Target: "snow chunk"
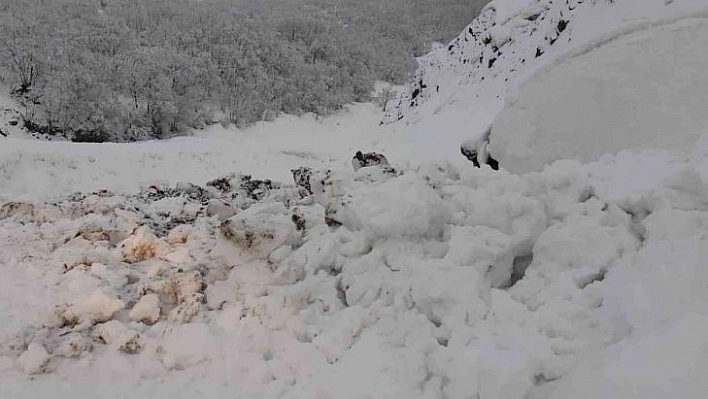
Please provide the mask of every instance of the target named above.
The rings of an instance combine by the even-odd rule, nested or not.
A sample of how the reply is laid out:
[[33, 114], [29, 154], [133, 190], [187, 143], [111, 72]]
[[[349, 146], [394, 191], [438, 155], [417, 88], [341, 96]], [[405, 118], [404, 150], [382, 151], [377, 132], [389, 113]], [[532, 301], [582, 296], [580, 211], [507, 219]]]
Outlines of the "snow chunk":
[[31, 343], [28, 348], [17, 360], [17, 366], [27, 374], [34, 374], [49, 372], [48, 368], [51, 357], [42, 345], [35, 343]]
[[64, 340], [54, 353], [56, 355], [67, 357], [76, 357], [81, 355], [86, 352], [90, 351], [92, 348], [91, 342], [87, 340], [84, 336], [78, 333], [71, 333], [66, 336]]
[[187, 224], [182, 224], [177, 226], [170, 231], [168, 235], [168, 243], [173, 244], [186, 243], [192, 230], [192, 226]]
[[103, 322], [108, 320], [117, 312], [123, 309], [124, 305], [123, 301], [116, 299], [112, 299], [99, 290], [96, 290], [93, 294], [86, 299], [80, 306], [79, 309], [82, 313], [90, 316], [94, 321]]
[[129, 317], [131, 320], [144, 322], [152, 324], [158, 320], [160, 316], [160, 305], [159, 296], [156, 294], [146, 294], [132, 308], [129, 313]]
[[206, 284], [205, 283], [201, 275], [196, 271], [176, 274], [164, 285], [163, 291], [168, 297], [172, 303], [177, 304], [183, 303], [184, 299], [194, 293], [202, 292]]
[[284, 245], [291, 245], [296, 243], [300, 236], [296, 231], [296, 227], [283, 203], [267, 203], [265, 204], [257, 204], [231, 218], [224, 221], [221, 225], [221, 232], [228, 239], [255, 257], [264, 259], [275, 250]]
[[482, 274], [486, 273], [493, 287], [499, 287], [505, 284], [510, 278], [514, 256], [511, 237], [498, 230], [482, 226], [454, 226], [450, 233], [449, 250], [445, 258], [461, 266], [472, 266]]
[[79, 324], [86, 326], [98, 322], [104, 322], [110, 320], [116, 312], [124, 309], [124, 302], [120, 300], [111, 298], [105, 294], [100, 289], [96, 289], [93, 293], [82, 302], [77, 305], [69, 305], [62, 312], [61, 317], [65, 325], [75, 325]]
[[408, 173], [402, 176], [388, 181], [375, 188], [352, 204], [352, 208], [360, 220], [364, 228], [380, 236], [405, 236], [429, 234], [434, 235], [441, 233], [443, 225], [449, 218], [449, 212], [438, 194], [419, 177], [413, 173]]
[[115, 319], [108, 322], [98, 325], [95, 332], [97, 334], [97, 338], [106, 344], [116, 348], [120, 351], [129, 354], [134, 354], [140, 352], [145, 345], [142, 338], [139, 333], [130, 329]]
[[174, 308], [168, 313], [167, 320], [174, 323], [189, 323], [198, 314], [204, 301], [204, 294], [196, 292], [187, 295], [182, 299], [178, 306]]
[[122, 242], [123, 255], [127, 261], [134, 262], [141, 261], [161, 256], [167, 252], [167, 244], [155, 236], [147, 226], [141, 226], [135, 230], [131, 236]]
[[180, 215], [185, 207], [186, 199], [180, 196], [178, 197], [166, 197], [150, 203], [150, 205], [145, 209], [144, 213], [154, 219], [161, 217], [175, 217]]

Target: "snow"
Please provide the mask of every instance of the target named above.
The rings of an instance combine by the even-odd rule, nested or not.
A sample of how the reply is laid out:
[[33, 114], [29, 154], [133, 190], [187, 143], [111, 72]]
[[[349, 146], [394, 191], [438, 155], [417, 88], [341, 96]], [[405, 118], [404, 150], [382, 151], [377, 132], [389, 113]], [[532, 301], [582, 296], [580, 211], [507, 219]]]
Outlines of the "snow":
[[160, 313], [159, 296], [155, 294], [147, 294], [140, 299], [131, 309], [129, 315], [128, 315], [130, 319], [138, 322], [143, 321], [147, 323], [154, 323], [159, 319]]
[[500, 114], [493, 127], [490, 150], [505, 168], [513, 172], [536, 171], [558, 159], [576, 159], [583, 162], [595, 161], [604, 155], [627, 149], [639, 150], [656, 148], [680, 155], [691, 151], [708, 130], [708, 115], [706, 111], [708, 79], [703, 72], [708, 61], [705, 54], [694, 49], [708, 47], [708, 19], [694, 18], [630, 33], [588, 52], [565, 61], [535, 77], [521, 88], [517, 98]]
[[[513, 101], [519, 94], [519, 89], [541, 72], [574, 60], [574, 56], [593, 51], [598, 47], [622, 35], [689, 17], [705, 18], [708, 14], [708, 7], [704, 0], [625, 0], [621, 1], [591, 0], [554, 1], [550, 0], [508, 0], [491, 2], [474, 21], [447, 45], [419, 58], [420, 67], [413, 82], [397, 103], [388, 108], [388, 121], [402, 120], [410, 125], [418, 147], [424, 148], [427, 157], [439, 160], [449, 160], [460, 156], [460, 145], [465, 141], [483, 136], [509, 101]], [[658, 66], [670, 64], [672, 60], [691, 59], [700, 61], [703, 52], [695, 50], [703, 38], [683, 36], [684, 42], [675, 42], [677, 48], [688, 49], [676, 57], [666, 56], [659, 50]], [[672, 78], [648, 80], [647, 91], [656, 84], [666, 88], [681, 73], [669, 71]], [[561, 81], [555, 87], [550, 80], [546, 86], [555, 91], [575, 89], [575, 82]], [[650, 60], [631, 71], [648, 69], [659, 74], [660, 68], [652, 69], [651, 50], [643, 52]], [[682, 107], [672, 107], [667, 101], [662, 108], [678, 117]], [[625, 109], [629, 112], [633, 103], [619, 104], [618, 113]], [[695, 104], [701, 104], [697, 88], [694, 92]], [[669, 36], [650, 40], [670, 42]], [[585, 70], [591, 73], [595, 70], [586, 64]], [[582, 99], [583, 90], [578, 90], [578, 97]], [[604, 61], [610, 67], [613, 59]], [[625, 53], [620, 59], [629, 58]], [[630, 54], [633, 48], [626, 48]], [[492, 156], [496, 155], [492, 147]]]
[[179, 182], [190, 182], [203, 185], [209, 180], [236, 172], [251, 174], [256, 178], [287, 182], [292, 181], [290, 169], [305, 166], [323, 169], [349, 170], [351, 157], [357, 150], [383, 152], [393, 162], [405, 164], [419, 157], [419, 150], [410, 138], [409, 129], [404, 125], [379, 126], [382, 117], [376, 105], [368, 104], [354, 104], [339, 114], [321, 119], [309, 114], [302, 117], [284, 115], [272, 122], [263, 122], [243, 130], [214, 125], [203, 131], [196, 131], [193, 137], [182, 137], [169, 140], [122, 144], [109, 143], [101, 144], [38, 141], [16, 137], [0, 138], [0, 201], [46, 200], [79, 191], [91, 192], [103, 189], [123, 193], [134, 193], [153, 184], [175, 184]]
[[181, 370], [206, 360], [215, 349], [214, 340], [207, 326], [203, 324], [186, 324], [180, 326], [176, 329], [167, 335], [162, 346], [159, 350], [162, 362], [166, 368]]
[[530, 398], [550, 398], [555, 399], [571, 397], [586, 398], [631, 399], [635, 398], [650, 399], [664, 398], [668, 396], [680, 398], [702, 398], [708, 391], [708, 383], [700, 374], [708, 364], [708, 344], [704, 338], [708, 330], [708, 319], [705, 314], [688, 314], [680, 320], [650, 335], [641, 336], [623, 344], [606, 350], [589, 360], [566, 379], [559, 382], [557, 387], [549, 397], [544, 394]]
[[[429, 95], [399, 124], [378, 126], [380, 114], [370, 105], [360, 104], [341, 115], [323, 119], [286, 117], [242, 131], [216, 127], [191, 137], [158, 142], [94, 145], [0, 138], [0, 387], [0, 398], [100, 397], [461, 398], [703, 398], [708, 391], [702, 372], [708, 364], [708, 153], [704, 137], [680, 153], [654, 144], [580, 160], [557, 160], [535, 171], [516, 174], [460, 162], [457, 126], [488, 128], [502, 102], [466, 99], [458, 93], [449, 105]], [[622, 3], [586, 2], [573, 12], [572, 37], [593, 45], [573, 56], [537, 76], [572, 74], [576, 60], [603, 63], [592, 54], [666, 39], [666, 33], [704, 36], [705, 22], [696, 18], [676, 21], [674, 17], [698, 4], [685, 1], [639, 3], [628, 0]], [[517, 24], [550, 2], [508, 2], [490, 5], [477, 24], [490, 22], [496, 7], [506, 7], [504, 29], [493, 39], [510, 47], [521, 42]], [[420, 147], [410, 137], [431, 126], [440, 147], [456, 144], [455, 157], [440, 163], [426, 162], [437, 150]], [[664, 23], [649, 22], [610, 42], [600, 36], [625, 22], [653, 16], [666, 15]], [[391, 164], [351, 168], [355, 151], [383, 151]], [[511, 93], [541, 62], [503, 85], [495, 70], [484, 74], [495, 86]], [[311, 166], [310, 187], [292, 185], [291, 168]], [[677, 141], [703, 130], [687, 127], [666, 132]], [[607, 16], [593, 37], [588, 20]], [[439, 79], [458, 80], [452, 70], [440, 70]], [[561, 58], [560, 41], [545, 53]], [[476, 93], [464, 84], [459, 92]]]
[[[58, 218], [49, 222], [17, 222], [26, 216], [19, 213], [0, 222], [3, 232], [10, 228], [23, 245], [2, 241], [7, 284], [24, 284], [24, 299], [35, 314], [22, 317], [4, 331], [21, 349], [28, 340], [43, 346], [57, 368], [40, 381], [21, 385], [13, 369], [0, 373], [3, 389], [14, 397], [44, 397], [60, 380], [87, 392], [109, 382], [116, 397], [130, 389], [134, 397], [254, 395], [269, 397], [461, 397], [474, 392], [485, 398], [551, 397], [598, 378], [596, 365], [632, 370], [628, 363], [614, 364], [613, 346], [627, 347], [628, 353], [644, 353], [643, 340], [679, 339], [684, 318], [705, 316], [707, 213], [705, 192], [684, 191], [707, 174], [683, 160], [673, 160], [678, 171], [648, 188], [625, 192], [611, 190], [613, 175], [592, 174], [594, 170], [620, 168], [632, 158], [627, 152], [622, 158], [608, 156], [599, 163], [558, 162], [542, 172], [519, 175], [474, 168], [470, 164], [400, 168], [398, 175], [349, 172], [326, 178], [317, 203], [289, 186], [274, 188], [259, 202], [241, 210], [240, 194], [219, 197], [235, 209], [241, 226], [271, 230], [257, 241], [232, 240], [221, 230], [234, 222], [205, 214], [208, 201], [179, 194], [182, 205], [173, 217], [183, 222], [170, 230], [145, 223], [154, 218], [153, 204], [174, 201], [137, 196], [80, 197], [34, 207], [35, 214], [45, 207], [59, 208]], [[156, 257], [136, 257], [120, 243], [146, 237], [159, 241], [167, 254], [183, 248], [191, 261], [179, 266]], [[88, 327], [52, 321], [56, 306], [65, 303], [86, 304]], [[77, 245], [88, 256], [68, 271], [55, 261], [58, 253], [75, 254]], [[122, 241], [86, 228], [88, 221], [106, 231], [119, 231], [128, 219], [143, 227], [126, 230]], [[332, 218], [349, 218], [341, 227], [325, 225], [325, 208], [345, 202], [347, 213], [334, 213]], [[638, 387], [665, 366], [658, 363], [631, 372]], [[51, 287], [29, 283], [18, 270], [43, 270], [38, 279]], [[677, 371], [687, 392], [701, 392], [702, 384]], [[704, 344], [703, 339], [681, 340], [687, 354]], [[2, 294], [9, 311], [18, 302], [12, 290]], [[290, 215], [303, 215], [305, 230], [296, 230]], [[112, 291], [126, 303], [125, 309], [104, 292]], [[203, 203], [196, 215], [185, 205]], [[4, 346], [3, 357], [21, 355]], [[110, 370], [110, 378], [86, 378]], [[679, 330], [665, 335], [672, 324]], [[663, 388], [672, 390], [668, 376]], [[600, 385], [612, 387], [612, 379]]]
[[497, 25], [503, 25], [512, 18], [527, 10], [534, 2], [534, 0], [494, 0], [485, 6], [485, 10], [495, 10], [495, 20]]
[[31, 343], [26, 351], [18, 357], [17, 362], [18, 366], [27, 374], [33, 374], [42, 373], [47, 371], [47, 367], [51, 358], [45, 349], [40, 345], [35, 343]]

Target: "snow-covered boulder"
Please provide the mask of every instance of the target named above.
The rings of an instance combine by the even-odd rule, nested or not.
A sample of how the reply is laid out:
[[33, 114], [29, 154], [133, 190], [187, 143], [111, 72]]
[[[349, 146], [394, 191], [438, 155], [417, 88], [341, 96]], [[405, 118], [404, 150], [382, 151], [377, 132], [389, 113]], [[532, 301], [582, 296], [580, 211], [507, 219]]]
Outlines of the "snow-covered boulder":
[[185, 224], [180, 225], [176, 226], [169, 232], [168, 237], [168, 242], [171, 244], [181, 244], [186, 243], [188, 239], [191, 232], [192, 226]]
[[79, 333], [69, 333], [63, 340], [58, 348], [54, 351], [54, 355], [69, 357], [78, 357], [91, 350], [93, 346], [90, 340]]

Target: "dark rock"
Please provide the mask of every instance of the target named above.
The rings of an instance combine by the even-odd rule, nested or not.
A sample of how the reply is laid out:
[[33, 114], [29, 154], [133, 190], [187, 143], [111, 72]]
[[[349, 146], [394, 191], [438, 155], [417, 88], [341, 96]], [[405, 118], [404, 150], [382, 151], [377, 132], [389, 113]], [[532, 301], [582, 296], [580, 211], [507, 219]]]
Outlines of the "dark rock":
[[306, 221], [305, 220], [302, 216], [297, 214], [293, 214], [292, 216], [292, 220], [296, 227], [296, 230], [301, 231], [305, 230], [306, 225]]
[[562, 33], [567, 27], [568, 23], [568, 21], [562, 19], [558, 21], [557, 28], [558, 33]]
[[310, 194], [312, 194], [311, 182], [312, 172], [312, 168], [302, 166], [297, 169], [291, 169], [292, 176], [294, 181], [297, 186], [303, 188]]
[[494, 170], [499, 170], [499, 164], [497, 160], [495, 159], [490, 155], [488, 155], [487, 164], [488, 165]]
[[394, 172], [385, 156], [381, 154], [373, 152], [369, 153], [363, 153], [358, 150], [352, 160], [352, 164], [355, 172], [356, 171], [363, 167], [374, 166], [380, 166], [389, 169]]
[[223, 177], [212, 180], [206, 183], [207, 186], [216, 188], [217, 189], [223, 192], [226, 192], [231, 190], [232, 188], [230, 182], [230, 180], [235, 176], [226, 176], [228, 177]]
[[330, 205], [328, 205], [325, 210], [325, 222], [327, 226], [332, 227], [338, 227], [342, 225], [342, 221], [339, 220], [338, 216], [337, 207], [334, 207]]
[[475, 150], [471, 150], [463, 146], [460, 148], [462, 155], [470, 161], [473, 162], [474, 167], [480, 167], [480, 165], [477, 158], [477, 153]]
[[245, 191], [245, 195], [253, 200], [258, 201], [262, 199], [272, 190], [279, 187], [278, 185], [273, 183], [270, 179], [262, 180], [252, 179], [250, 175], [244, 175], [240, 177], [242, 181], [240, 185], [240, 188]]

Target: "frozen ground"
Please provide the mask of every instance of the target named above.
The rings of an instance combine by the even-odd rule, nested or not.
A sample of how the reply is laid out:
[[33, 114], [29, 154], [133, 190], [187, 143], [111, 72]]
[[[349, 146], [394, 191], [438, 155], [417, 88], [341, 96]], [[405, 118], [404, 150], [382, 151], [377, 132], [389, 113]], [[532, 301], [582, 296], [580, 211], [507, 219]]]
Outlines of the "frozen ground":
[[[288, 117], [241, 132], [214, 131], [171, 141], [113, 145], [80, 145], [0, 138], [0, 202], [26, 200], [0, 207], [0, 398], [100, 397], [105, 398], [471, 398], [475, 399], [662, 398], [698, 399], [708, 397], [708, 382], [703, 376], [708, 357], [708, 151], [700, 144], [678, 155], [658, 149], [624, 151], [587, 163], [563, 159], [537, 172], [521, 174], [473, 168], [470, 163], [426, 163], [439, 149], [411, 139], [425, 126], [436, 127], [437, 144], [459, 150], [458, 119], [425, 114], [434, 95], [401, 124], [378, 126], [380, 116], [370, 105], [355, 106], [350, 113], [320, 121]], [[642, 9], [617, 3], [612, 21], [637, 20], [670, 6], [686, 11], [688, 2], [650, 2]], [[368, 166], [352, 172], [351, 155], [357, 150], [383, 150], [394, 167]], [[500, 13], [482, 16], [508, 22], [546, 1], [497, 3]], [[253, 180], [260, 177], [291, 182], [290, 169], [304, 164], [315, 169], [302, 187]], [[593, 18], [610, 6], [599, 0], [595, 9], [588, 0], [575, 18]], [[439, 115], [462, 116], [462, 94], [454, 102], [439, 104]], [[236, 175], [205, 184], [220, 175], [233, 172], [253, 174], [254, 179]], [[644, 37], [667, 28], [645, 24]]]

